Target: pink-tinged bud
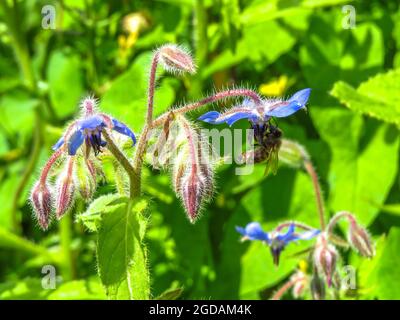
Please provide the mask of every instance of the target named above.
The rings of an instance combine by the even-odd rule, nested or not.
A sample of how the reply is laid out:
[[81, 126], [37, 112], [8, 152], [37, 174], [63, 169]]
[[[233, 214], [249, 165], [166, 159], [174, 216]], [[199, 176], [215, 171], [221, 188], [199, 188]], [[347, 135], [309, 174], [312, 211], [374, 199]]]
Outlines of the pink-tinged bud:
[[186, 137], [186, 141], [179, 154], [175, 165], [174, 180], [175, 187], [182, 201], [190, 222], [194, 223], [198, 217], [202, 205], [211, 198], [213, 189], [213, 168], [210, 159], [206, 158], [209, 146], [203, 142], [204, 139], [188, 120], [181, 116], [180, 122]]
[[374, 246], [372, 242], [371, 238], [367, 230], [356, 223], [352, 222], [349, 229], [348, 240], [352, 247], [359, 252], [359, 254], [365, 257], [372, 258], [375, 254]]
[[332, 278], [336, 270], [336, 265], [338, 254], [336, 248], [332, 245], [328, 243], [327, 238], [325, 233], [321, 233], [318, 237], [315, 247], [314, 254], [314, 263], [318, 271], [324, 274], [326, 278], [328, 286], [330, 287], [332, 283]]
[[195, 73], [196, 67], [191, 56], [187, 51], [187, 50], [173, 44], [168, 44], [161, 47], [158, 51], [159, 56], [159, 60], [162, 64], [165, 70], [172, 72], [182, 72]]
[[325, 284], [322, 278], [316, 273], [314, 273], [311, 280], [310, 286], [312, 298], [315, 300], [324, 300], [325, 298]]
[[43, 230], [47, 230], [50, 220], [50, 216], [52, 208], [52, 196], [49, 188], [46, 184], [39, 181], [33, 186], [31, 193], [30, 201], [34, 210], [37, 220], [40, 226]]
[[74, 158], [70, 157], [61, 175], [58, 179], [56, 185], [57, 192], [56, 205], [55, 204], [56, 210], [56, 217], [59, 219], [64, 215], [73, 204], [74, 200], [74, 196], [75, 188], [73, 181], [73, 174], [72, 176], [73, 170]]
[[293, 297], [297, 299], [303, 295], [307, 286], [307, 284], [308, 280], [306, 275], [301, 271], [297, 271], [291, 278], [291, 280], [294, 284], [292, 290]]
[[182, 151], [177, 155], [173, 168], [172, 181], [174, 189], [174, 191], [178, 194], [182, 193], [181, 192], [182, 180], [184, 175], [186, 171], [188, 156], [186, 152]]
[[206, 188], [204, 178], [199, 174], [197, 170], [191, 170], [183, 176], [180, 184], [179, 188], [181, 195], [182, 200], [189, 219], [191, 223], [195, 222], [198, 216], [201, 206], [205, 199], [205, 194]]
[[86, 97], [81, 101], [80, 106], [82, 112], [84, 116], [88, 116], [92, 115], [97, 112], [97, 105], [98, 103], [96, 99], [92, 96], [87, 96], [89, 97]]

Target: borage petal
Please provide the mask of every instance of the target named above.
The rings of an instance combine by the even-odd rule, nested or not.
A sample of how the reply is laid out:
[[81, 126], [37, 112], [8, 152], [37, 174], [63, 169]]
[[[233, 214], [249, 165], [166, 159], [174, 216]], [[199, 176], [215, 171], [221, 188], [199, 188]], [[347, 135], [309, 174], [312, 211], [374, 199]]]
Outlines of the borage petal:
[[289, 116], [293, 114], [305, 106], [300, 104], [296, 101], [293, 101], [289, 102], [285, 101], [271, 107], [273, 108], [270, 109], [265, 111], [265, 116], [280, 117], [285, 117]]
[[82, 131], [80, 130], [78, 130], [74, 132], [69, 139], [68, 144], [68, 154], [71, 155], [75, 155], [77, 150], [82, 144], [84, 140], [84, 135]]
[[133, 145], [137, 144], [136, 143], [136, 138], [134, 134], [131, 130], [131, 129], [121, 122], [115, 119], [112, 119], [113, 125], [113, 129], [121, 134], [125, 135], [131, 138], [133, 142]]
[[267, 233], [263, 231], [260, 224], [256, 222], [253, 222], [248, 224], [245, 228], [237, 227], [236, 228], [237, 231], [250, 240], [254, 240], [269, 241], [269, 237]]
[[293, 236], [295, 231], [295, 226], [294, 224], [290, 224], [286, 233], [284, 234], [280, 234], [276, 237], [279, 241], [283, 241], [283, 242], [287, 243], [295, 239], [294, 238]]
[[79, 121], [77, 125], [78, 129], [82, 130], [83, 129], [95, 130], [96, 129], [99, 127], [105, 127], [106, 125], [102, 117], [98, 115], [94, 115]]
[[219, 117], [220, 117], [220, 113], [216, 111], [209, 111], [198, 118], [198, 120], [204, 121], [205, 122], [214, 124], [216, 119]]
[[312, 230], [310, 230], [302, 233], [300, 234], [296, 234], [295, 236], [295, 240], [308, 240], [313, 238], [319, 234], [320, 232], [320, 230], [316, 229]]
[[243, 108], [239, 109], [232, 109], [222, 114], [215, 111], [211, 111], [206, 113], [197, 119], [209, 123], [214, 124], [218, 124], [227, 123], [230, 127], [236, 122], [242, 119], [256, 120], [258, 118], [256, 114], [255, 116], [254, 110]]
[[310, 87], [297, 92], [290, 98], [286, 101], [281, 102], [269, 107], [265, 112], [265, 116], [282, 117], [286, 117], [291, 115], [303, 108], [304, 108], [308, 100], [311, 91]]
[[306, 88], [295, 93], [292, 97], [288, 99], [288, 102], [297, 101], [300, 105], [305, 106], [305, 105], [307, 102], [308, 101], [311, 90], [310, 88]]
[[57, 150], [64, 144], [64, 136], [63, 136], [52, 146], [52, 150], [56, 151]]

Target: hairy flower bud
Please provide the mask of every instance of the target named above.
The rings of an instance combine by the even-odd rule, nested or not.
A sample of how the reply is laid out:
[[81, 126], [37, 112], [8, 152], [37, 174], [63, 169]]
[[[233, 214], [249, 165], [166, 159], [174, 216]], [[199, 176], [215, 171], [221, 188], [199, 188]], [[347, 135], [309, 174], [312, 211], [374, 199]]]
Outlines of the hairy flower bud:
[[293, 296], [297, 299], [303, 295], [306, 288], [308, 279], [307, 278], [306, 274], [299, 270], [291, 277], [291, 281], [294, 283], [292, 291]]
[[310, 284], [311, 294], [313, 299], [316, 300], [321, 300], [325, 299], [325, 284], [322, 278], [315, 272], [312, 277]]
[[186, 169], [187, 170], [183, 175], [178, 185], [178, 189], [181, 197], [190, 222], [194, 223], [198, 217], [202, 204], [208, 200], [209, 200], [212, 194], [212, 184], [213, 180], [211, 168], [205, 165], [190, 164]]
[[40, 226], [43, 230], [47, 230], [50, 220], [50, 216], [52, 208], [52, 196], [49, 187], [44, 183], [38, 181], [32, 189], [31, 194], [30, 201], [34, 210], [37, 220]]
[[190, 222], [194, 223], [198, 215], [203, 199], [203, 195], [204, 183], [202, 177], [198, 175], [198, 170], [189, 170], [189, 172], [183, 176], [181, 181], [180, 188], [182, 200], [190, 221]]
[[211, 161], [207, 157], [207, 151], [209, 147], [196, 129], [194, 129], [191, 123], [182, 117], [180, 123], [186, 136], [186, 146], [181, 150], [182, 156], [179, 157], [174, 169], [174, 180], [175, 188], [181, 199], [190, 221], [194, 223], [198, 217], [202, 204], [211, 198], [213, 189], [213, 169]]
[[188, 159], [188, 155], [186, 151], [187, 150], [182, 150], [182, 151], [178, 153], [177, 157], [175, 158], [173, 167], [172, 171], [173, 171], [172, 177], [172, 181], [174, 189], [174, 191], [178, 194], [180, 194], [181, 190], [182, 179], [186, 171], [187, 163]]
[[326, 234], [322, 233], [317, 239], [317, 242], [315, 246], [314, 257], [314, 263], [318, 270], [320, 272], [324, 274], [326, 278], [328, 286], [330, 287], [332, 283], [332, 277], [335, 272], [338, 255], [336, 248], [332, 245], [328, 243]]
[[279, 151], [279, 159], [283, 162], [290, 166], [297, 168], [302, 167], [305, 161], [309, 160], [310, 158], [307, 152], [304, 147], [296, 142], [285, 139], [281, 139], [281, 145]]
[[356, 223], [352, 222], [349, 229], [348, 240], [352, 247], [359, 252], [362, 256], [370, 258], [374, 256], [375, 252], [373, 244], [369, 234], [367, 230]]
[[163, 66], [166, 71], [173, 72], [182, 72], [195, 73], [196, 67], [191, 56], [187, 51], [187, 50], [183, 48], [173, 44], [168, 44], [161, 47], [158, 51], [159, 55], [159, 59]]
[[94, 166], [90, 159], [85, 159], [81, 156], [76, 162], [74, 173], [74, 183], [79, 191], [79, 192], [83, 199], [87, 201], [91, 199], [95, 191], [97, 183], [96, 174]]
[[59, 219], [65, 214], [72, 205], [74, 201], [74, 197], [75, 187], [73, 181], [73, 171], [74, 157], [70, 157], [62, 173], [58, 179], [56, 185], [57, 192], [56, 205], [55, 204], [56, 210], [56, 217]]

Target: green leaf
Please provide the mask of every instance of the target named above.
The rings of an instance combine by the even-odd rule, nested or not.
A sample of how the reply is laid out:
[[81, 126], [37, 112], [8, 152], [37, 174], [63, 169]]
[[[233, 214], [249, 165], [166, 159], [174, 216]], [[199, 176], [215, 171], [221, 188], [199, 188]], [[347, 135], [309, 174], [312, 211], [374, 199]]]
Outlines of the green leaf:
[[358, 272], [359, 282], [358, 286], [364, 298], [381, 299], [397, 299], [400, 295], [400, 288], [398, 284], [400, 280], [400, 270], [398, 267], [400, 260], [398, 253], [400, 249], [400, 228], [396, 228], [392, 227], [386, 239], [383, 237], [378, 240], [376, 246], [376, 256], [370, 260], [354, 257], [353, 260], [358, 261]]
[[91, 278], [83, 280], [78, 280], [61, 283], [57, 283], [55, 289], [44, 289], [42, 286], [42, 279], [28, 278], [23, 280], [13, 281], [9, 281], [3, 282], [0, 286], [0, 300], [44, 300], [42, 299], [50, 300], [90, 300], [95, 299], [97, 300], [106, 298], [99, 282], [98, 279]]
[[109, 194], [101, 196], [93, 201], [85, 212], [77, 215], [76, 221], [82, 222], [91, 232], [97, 231], [100, 226], [101, 221], [102, 217], [102, 213], [104, 213], [112, 211], [121, 204], [122, 201], [124, 201], [124, 198], [117, 194]]
[[379, 212], [378, 206], [383, 204], [395, 180], [398, 167], [398, 157], [399, 139], [397, 130], [391, 125], [381, 125], [375, 122], [368, 122], [364, 123], [361, 117], [344, 109], [327, 107], [319, 107], [315, 106], [309, 110], [315, 125], [323, 140], [327, 142], [331, 149], [331, 159], [328, 180], [330, 186], [328, 203], [332, 212], [343, 210], [353, 211], [364, 224], [370, 224]]
[[47, 70], [47, 77], [49, 88], [49, 93], [52, 104], [55, 108], [56, 114], [60, 117], [68, 116], [79, 111], [79, 101], [84, 93], [83, 89], [80, 58], [75, 55], [68, 55], [60, 51], [55, 51], [50, 58]]
[[[146, 102], [148, 79], [147, 71], [151, 61], [151, 53], [145, 53], [137, 58], [131, 68], [122, 74], [112, 82], [110, 87], [101, 100], [100, 107], [102, 111], [107, 112], [129, 125], [135, 132], [140, 132], [144, 123], [145, 116], [147, 108], [147, 100]], [[174, 91], [171, 85], [166, 81], [162, 81], [161, 85], [157, 87], [154, 104], [154, 115], [157, 115], [171, 107], [175, 97]]]
[[98, 268], [101, 280], [106, 289], [107, 294], [110, 298], [127, 299], [149, 299], [150, 294], [149, 277], [149, 273], [147, 263], [147, 254], [144, 242], [144, 234], [146, 227], [147, 221], [144, 214], [148, 207], [148, 202], [145, 198], [137, 200], [126, 200], [114, 206], [107, 212], [102, 213], [101, 225], [98, 233], [97, 252]]
[[286, 17], [292, 17], [304, 12], [305, 11], [311, 11], [310, 9], [328, 6], [332, 6], [342, 4], [348, 4], [353, 1], [343, 0], [315, 0], [293, 1], [269, 0], [271, 1], [254, 1], [254, 4], [246, 8], [243, 13], [240, 20], [244, 23], [257, 23], [269, 20], [281, 18]]
[[[237, 50], [233, 54], [231, 50], [226, 50], [210, 63], [202, 72], [202, 77], [205, 78], [216, 72], [230, 67], [246, 59], [269, 64], [275, 61], [283, 54], [289, 51], [294, 46], [296, 39], [289, 31], [282, 27], [276, 21], [269, 21], [254, 25], [250, 25], [243, 28], [243, 37], [238, 41]], [[270, 43], [279, 43], [280, 45], [275, 45], [271, 46], [265, 45], [260, 45], [259, 34], [268, 34]]]
[[400, 127], [400, 69], [396, 69], [383, 74], [380, 74], [363, 83], [356, 89], [342, 81], [336, 82], [331, 92], [332, 95], [337, 98], [346, 106], [350, 109], [359, 113], [367, 115], [389, 123], [393, 123]]
[[335, 81], [341, 79], [351, 84], [360, 82], [375, 74], [382, 67], [384, 60], [384, 55], [383, 38], [381, 30], [374, 24], [369, 22], [357, 24], [357, 28], [348, 30], [342, 28], [343, 13], [339, 10], [334, 11], [330, 11], [311, 16], [308, 32], [300, 49], [300, 62], [308, 84], [313, 88], [319, 88], [314, 94], [321, 91], [321, 99], [325, 98], [324, 91], [330, 89]]
[[12, 233], [1, 227], [0, 228], [0, 247], [5, 248], [12, 249], [21, 252], [23, 252], [31, 256], [40, 255], [44, 257], [49, 261], [59, 262], [58, 257], [48, 251], [48, 249]]

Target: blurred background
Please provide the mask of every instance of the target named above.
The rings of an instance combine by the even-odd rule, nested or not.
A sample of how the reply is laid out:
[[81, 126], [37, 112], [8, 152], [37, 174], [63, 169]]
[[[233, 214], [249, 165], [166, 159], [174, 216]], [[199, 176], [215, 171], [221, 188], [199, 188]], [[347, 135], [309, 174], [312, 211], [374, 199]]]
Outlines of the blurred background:
[[[199, 67], [196, 76], [175, 77], [163, 73], [156, 95], [156, 112], [160, 113], [171, 106], [205, 96], [214, 90], [234, 86], [250, 87], [267, 96], [288, 96], [305, 87], [313, 88], [308, 110], [278, 122], [286, 138], [297, 141], [306, 147], [319, 175], [329, 216], [340, 210], [351, 210], [364, 225], [368, 226], [377, 245], [377, 256], [369, 261], [344, 251], [340, 265], [352, 264], [357, 270], [357, 289], [346, 292], [345, 299], [400, 299], [400, 184], [399, 176], [400, 70], [400, 13], [398, 1], [304, 0], [210, 0], [110, 1], [86, 0], [40, 1], [0, 0], [0, 299], [102, 299], [106, 297], [96, 274], [96, 236], [74, 219], [88, 207], [83, 201], [78, 201], [73, 210], [58, 223], [53, 223], [47, 232], [41, 231], [33, 218], [28, 200], [30, 189], [67, 122], [77, 115], [79, 100], [89, 93], [101, 99], [100, 108], [126, 123], [138, 134], [144, 121], [148, 71], [153, 48], [169, 42], [182, 44], [191, 50]], [[279, 268], [274, 266], [268, 249], [261, 242], [241, 243], [234, 227], [258, 220], [268, 230], [280, 222], [295, 219], [319, 228], [312, 183], [304, 171], [281, 166], [275, 176], [264, 177], [264, 166], [257, 166], [251, 175], [236, 176], [233, 165], [225, 165], [217, 173], [217, 194], [195, 225], [190, 224], [172, 190], [167, 173], [146, 169], [144, 191], [153, 198], [149, 229], [147, 234], [153, 297], [170, 288], [183, 287], [182, 299], [267, 299], [308, 256], [295, 254], [307, 247], [307, 243], [288, 247], [283, 254]], [[56, 289], [43, 289], [41, 280], [47, 273], [43, 265], [55, 266], [57, 281]], [[101, 182], [95, 197], [114, 191], [113, 175], [106, 170], [106, 180]], [[194, 119], [207, 109], [189, 115]], [[246, 123], [238, 123], [235, 128], [247, 128]], [[292, 299], [289, 292], [284, 298]]]

